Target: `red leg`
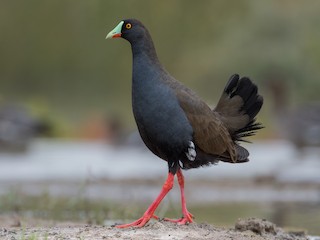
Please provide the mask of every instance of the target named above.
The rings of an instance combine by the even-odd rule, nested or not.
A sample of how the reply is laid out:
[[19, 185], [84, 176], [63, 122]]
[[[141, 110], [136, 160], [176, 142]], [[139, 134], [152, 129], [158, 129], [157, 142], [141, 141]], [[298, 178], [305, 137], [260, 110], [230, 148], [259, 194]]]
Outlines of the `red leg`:
[[179, 183], [181, 193], [181, 197], [182, 209], [183, 216], [181, 219], [177, 219], [175, 220], [166, 218], [163, 220], [165, 220], [177, 223], [183, 225], [183, 224], [192, 223], [193, 221], [193, 215], [187, 210], [185, 198], [184, 189], [184, 177], [180, 168], [177, 172], [178, 183]]
[[159, 195], [155, 200], [149, 207], [143, 215], [142, 217], [137, 220], [133, 222], [128, 224], [119, 225], [115, 226], [118, 228], [137, 227], [143, 227], [151, 218], [155, 218], [158, 219], [158, 217], [154, 215], [154, 213], [156, 209], [162, 200], [172, 188], [173, 186], [174, 180], [174, 176], [173, 174], [169, 172], [166, 182], [165, 182]]

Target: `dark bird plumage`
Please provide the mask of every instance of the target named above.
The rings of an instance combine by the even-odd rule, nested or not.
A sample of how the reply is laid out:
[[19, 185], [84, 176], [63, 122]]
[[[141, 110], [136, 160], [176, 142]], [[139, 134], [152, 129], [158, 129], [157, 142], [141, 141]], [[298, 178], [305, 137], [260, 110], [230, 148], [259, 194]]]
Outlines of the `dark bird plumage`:
[[306, 149], [310, 147], [320, 147], [320, 101], [305, 103], [295, 107], [291, 106], [288, 100], [289, 88], [288, 84], [282, 76], [271, 74], [268, 78], [266, 85], [271, 93], [274, 101], [272, 108], [277, 129], [280, 136], [288, 140], [293, 144], [300, 155], [300, 159], [304, 159]]
[[[183, 85], [169, 74], [159, 62], [151, 37], [148, 31], [140, 21], [133, 19], [123, 20], [113, 31], [108, 34], [107, 38], [121, 37], [129, 41], [131, 45], [133, 57], [132, 88], [132, 108], [139, 132], [146, 146], [155, 154], [168, 162], [169, 174], [163, 189], [156, 201], [163, 198], [170, 189], [166, 185], [172, 186], [173, 176], [177, 173], [182, 195], [184, 200], [183, 185], [183, 177], [181, 169], [188, 169], [217, 163], [219, 161], [234, 163], [247, 162], [249, 155], [248, 151], [239, 145], [239, 141], [245, 141], [245, 137], [253, 135], [262, 126], [254, 120], [263, 103], [263, 99], [258, 93], [256, 85], [252, 83], [250, 79], [245, 77], [241, 78], [236, 74], [230, 78], [215, 109], [212, 109], [191, 90]], [[152, 216], [157, 205], [152, 204], [152, 211], [148, 209], [142, 218], [131, 224], [119, 226], [121, 227], [134, 226], [143, 226]], [[176, 222], [183, 223], [192, 222], [191, 215], [183, 204], [184, 217]]]

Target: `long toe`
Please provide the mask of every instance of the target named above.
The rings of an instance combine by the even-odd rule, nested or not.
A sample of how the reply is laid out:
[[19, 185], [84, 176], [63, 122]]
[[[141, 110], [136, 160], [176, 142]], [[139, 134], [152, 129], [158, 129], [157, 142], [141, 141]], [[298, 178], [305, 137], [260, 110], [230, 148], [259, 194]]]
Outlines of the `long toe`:
[[115, 227], [120, 228], [137, 227], [142, 227], [152, 218], [156, 219], [157, 221], [159, 218], [159, 217], [155, 215], [145, 215], [143, 216], [137, 220], [131, 223], [118, 225], [115, 225]]
[[114, 227], [121, 228], [137, 227], [141, 227], [145, 225], [149, 220], [145, 219], [147, 218], [141, 217], [143, 218], [140, 218], [137, 220], [131, 223], [119, 225], [117, 225]]
[[188, 217], [185, 217], [181, 218], [178, 222], [177, 221], [178, 225], [184, 225], [190, 223], [194, 222], [193, 221], [192, 218]]
[[165, 218], [162, 220], [167, 221], [168, 221], [179, 224], [180, 225], [184, 225], [190, 223], [194, 222], [193, 221], [193, 217], [194, 218], [192, 214], [188, 212], [183, 216], [183, 217], [179, 219], [175, 219]]

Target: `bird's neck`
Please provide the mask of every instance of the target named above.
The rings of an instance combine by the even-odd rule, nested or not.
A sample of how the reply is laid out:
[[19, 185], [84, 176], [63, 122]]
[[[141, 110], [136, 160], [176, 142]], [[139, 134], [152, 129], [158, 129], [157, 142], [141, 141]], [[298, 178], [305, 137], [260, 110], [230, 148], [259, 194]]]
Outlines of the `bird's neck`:
[[133, 56], [133, 61], [144, 59], [144, 61], [152, 63], [156, 65], [160, 65], [156, 51], [152, 40], [150, 36], [148, 36], [143, 38], [142, 38], [137, 41], [131, 43], [132, 52]]
[[136, 42], [131, 44], [133, 60], [133, 70], [132, 74], [133, 88], [136, 91], [140, 91], [141, 84], [143, 84], [145, 89], [147, 85], [153, 86], [154, 82], [160, 79], [159, 77], [155, 77], [164, 71], [164, 69], [158, 59], [154, 45], [151, 39], [143, 38]]

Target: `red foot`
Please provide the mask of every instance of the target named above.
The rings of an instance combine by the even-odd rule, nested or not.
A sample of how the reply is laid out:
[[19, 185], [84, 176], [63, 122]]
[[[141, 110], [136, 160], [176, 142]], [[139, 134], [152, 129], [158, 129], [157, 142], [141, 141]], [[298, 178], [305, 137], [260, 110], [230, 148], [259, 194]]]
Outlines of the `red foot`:
[[162, 220], [168, 221], [179, 224], [180, 225], [184, 225], [188, 223], [192, 223], [193, 222], [193, 218], [194, 218], [192, 214], [188, 212], [181, 218], [179, 219], [173, 219], [165, 218]]
[[159, 220], [158, 219], [160, 218], [155, 215], [148, 215], [146, 214], [144, 215], [140, 218], [137, 220], [133, 222], [128, 224], [117, 225], [114, 227], [120, 228], [137, 227], [142, 227], [152, 218]]
[[[163, 186], [162, 190], [159, 195], [156, 199], [150, 206], [141, 218], [131, 223], [127, 224], [120, 225], [116, 225], [117, 228], [138, 227], [142, 227], [152, 218], [159, 219], [158, 217], [153, 214], [158, 206], [162, 200], [171, 189], [173, 186], [174, 174], [173, 174], [169, 172], [168, 177], [166, 181]], [[177, 175], [181, 193], [181, 198], [183, 217], [180, 219], [175, 220], [166, 218], [164, 220], [176, 223], [180, 225], [184, 225], [193, 222], [193, 214], [189, 213], [186, 207], [186, 204], [184, 190], [184, 178], [181, 169], [177, 170]]]

